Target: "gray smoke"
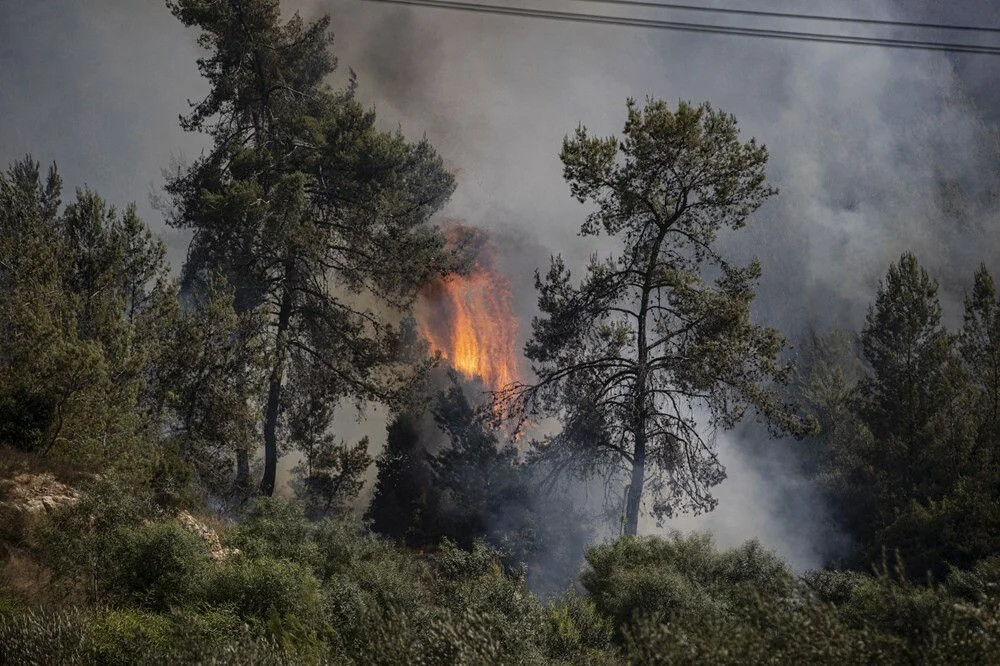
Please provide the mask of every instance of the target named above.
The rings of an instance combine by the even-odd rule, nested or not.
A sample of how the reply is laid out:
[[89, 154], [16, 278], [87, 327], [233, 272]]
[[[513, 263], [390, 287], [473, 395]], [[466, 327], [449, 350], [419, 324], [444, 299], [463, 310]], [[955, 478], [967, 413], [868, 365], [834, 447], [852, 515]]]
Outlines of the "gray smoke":
[[[554, 252], [577, 265], [600, 244], [575, 235], [586, 209], [570, 199], [557, 156], [562, 137], [581, 122], [602, 135], [621, 131], [626, 96], [707, 101], [736, 115], [746, 136], [756, 136], [771, 149], [770, 178], [782, 193], [761, 210], [749, 228], [722, 240], [734, 258], [760, 257], [764, 270], [757, 310], [759, 321], [780, 327], [793, 341], [806, 326], [858, 328], [881, 273], [901, 252], [911, 249], [941, 282], [947, 315], [955, 322], [972, 272], [980, 260], [996, 267], [1000, 239], [995, 231], [998, 95], [990, 74], [997, 58], [638, 30], [398, 7], [355, 0], [289, 0], [288, 7], [308, 15], [331, 13], [343, 81], [349, 66], [358, 73], [362, 98], [377, 107], [381, 122], [415, 137], [425, 133], [459, 177], [459, 189], [444, 214], [491, 230], [503, 252], [523, 323], [535, 310], [530, 274]], [[58, 159], [69, 185], [89, 184], [119, 203], [136, 199], [150, 223], [162, 232], [162, 219], [148, 206], [147, 191], [163, 182], [159, 172], [177, 155], [195, 156], [203, 142], [178, 130], [175, 117], [206, 90], [195, 69], [194, 34], [184, 31], [157, 0], [0, 2], [0, 160], [7, 162], [29, 151], [44, 162]], [[712, 530], [723, 544], [757, 535], [800, 568], [819, 565], [837, 541], [824, 533], [821, 504], [795, 474], [778, 444], [761, 457], [760, 446], [747, 447], [743, 432], [720, 437], [720, 450], [731, 477], [719, 489], [720, 507], [708, 516], [677, 521], [675, 526]], [[882, 18], [998, 25], [1000, 12], [986, 0], [953, 3], [865, 0], [833, 6], [817, 1], [796, 3], [795, 10]], [[971, 34], [878, 30], [854, 26], [841, 29], [854, 34], [972, 40]], [[182, 260], [185, 236], [166, 231], [175, 264]], [[372, 435], [376, 447], [384, 436], [383, 424], [371, 421], [357, 428]], [[580, 10], [572, 0], [546, 0], [532, 5]], [[788, 3], [759, 1], [754, 8], [789, 10]], [[834, 29], [827, 25], [803, 24], [798, 29]], [[729, 24], [767, 24], [734, 17]], [[704, 17], [673, 14], [671, 18], [697, 20]]]

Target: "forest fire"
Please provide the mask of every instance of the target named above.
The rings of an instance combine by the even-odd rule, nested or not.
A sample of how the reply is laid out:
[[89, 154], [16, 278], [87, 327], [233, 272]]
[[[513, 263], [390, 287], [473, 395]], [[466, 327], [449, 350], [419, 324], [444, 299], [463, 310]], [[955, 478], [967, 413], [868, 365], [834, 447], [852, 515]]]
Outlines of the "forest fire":
[[[432, 352], [438, 352], [455, 369], [469, 378], [480, 377], [489, 389], [497, 389], [519, 379], [516, 345], [518, 323], [511, 306], [512, 297], [509, 282], [493, 265], [491, 250], [484, 234], [477, 232], [480, 247], [476, 263], [467, 275], [453, 275], [433, 283], [424, 289], [416, 314], [419, 329], [429, 344]], [[468, 228], [456, 227], [453, 231], [455, 236], [469, 232]]]

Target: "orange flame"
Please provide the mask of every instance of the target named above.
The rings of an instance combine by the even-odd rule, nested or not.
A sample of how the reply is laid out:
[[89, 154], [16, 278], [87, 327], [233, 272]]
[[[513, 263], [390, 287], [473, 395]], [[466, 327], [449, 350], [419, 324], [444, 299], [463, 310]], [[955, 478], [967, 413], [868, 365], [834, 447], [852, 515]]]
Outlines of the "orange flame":
[[488, 248], [484, 248], [475, 267], [465, 276], [456, 275], [434, 282], [424, 290], [416, 312], [418, 327], [434, 353], [438, 352], [458, 371], [469, 378], [480, 377], [489, 389], [498, 389], [519, 379], [516, 350], [517, 320], [513, 313], [510, 285], [506, 278], [490, 266]]

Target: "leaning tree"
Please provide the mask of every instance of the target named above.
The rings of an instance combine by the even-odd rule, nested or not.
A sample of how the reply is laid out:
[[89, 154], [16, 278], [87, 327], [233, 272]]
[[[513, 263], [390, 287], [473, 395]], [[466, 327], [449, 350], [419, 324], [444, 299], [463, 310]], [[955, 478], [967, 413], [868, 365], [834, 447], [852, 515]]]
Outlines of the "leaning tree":
[[208, 271], [222, 272], [235, 289], [238, 310], [255, 312], [270, 341], [270, 367], [262, 417], [265, 455], [261, 493], [273, 493], [283, 410], [303, 393], [317, 387], [326, 401], [342, 398], [394, 402], [403, 396], [407, 373], [394, 366], [403, 347], [398, 322], [423, 283], [454, 268], [451, 254], [430, 218], [450, 196], [455, 183], [428, 141], [409, 142], [399, 133], [378, 130], [374, 113], [356, 101], [353, 76], [345, 89], [335, 90], [325, 82], [335, 69], [328, 18], [307, 22], [295, 15], [283, 22], [277, 0], [176, 0], [167, 4], [184, 25], [200, 28], [199, 44], [208, 52], [197, 63], [211, 90], [181, 121], [185, 130], [205, 132], [213, 141], [205, 155], [170, 180], [167, 189], [174, 201], [173, 225], [194, 230], [183, 279], [193, 289]]
[[624, 532], [635, 535], [644, 498], [658, 520], [680, 511], [707, 511], [717, 504], [709, 490], [726, 476], [714, 447], [714, 432], [734, 427], [751, 408], [776, 432], [804, 433], [807, 425], [782, 403], [774, 386], [787, 379], [788, 369], [778, 360], [785, 341], [775, 330], [751, 323], [750, 308], [761, 266], [755, 261], [740, 267], [722, 258], [715, 245], [720, 229], [739, 229], [774, 190], [765, 184], [766, 149], [754, 141], [740, 142], [735, 118], [706, 104], [696, 107], [682, 102], [674, 112], [663, 101], [650, 101], [641, 109], [630, 99], [623, 138], [595, 138], [582, 126], [562, 146], [563, 171], [574, 198], [594, 205], [580, 232], [586, 236], [608, 235], [618, 252], [606, 258], [592, 257], [577, 285], [561, 257], [554, 258], [546, 276], [536, 275], [541, 315], [532, 322], [533, 334], [525, 348], [538, 381], [508, 386], [495, 397], [504, 414], [533, 418], [558, 416], [561, 431], [536, 443], [536, 454], [556, 471], [626, 479]]

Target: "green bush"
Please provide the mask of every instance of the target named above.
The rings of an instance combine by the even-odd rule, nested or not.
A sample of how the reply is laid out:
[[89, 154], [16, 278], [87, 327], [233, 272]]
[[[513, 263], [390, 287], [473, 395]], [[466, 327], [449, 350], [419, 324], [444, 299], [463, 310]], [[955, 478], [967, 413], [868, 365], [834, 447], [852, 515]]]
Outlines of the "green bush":
[[568, 594], [557, 601], [549, 603], [545, 610], [543, 643], [546, 656], [554, 662], [571, 664], [588, 663], [603, 663], [606, 659], [606, 653], [612, 649], [611, 640], [613, 635], [614, 627], [610, 619], [599, 613], [594, 603], [589, 599], [573, 594]]
[[257, 558], [235, 557], [210, 569], [204, 583], [203, 598], [207, 604], [228, 609], [242, 618], [266, 621], [275, 613], [281, 616], [294, 616], [304, 620], [314, 618], [319, 614], [321, 607], [318, 582], [310, 569], [298, 563], [265, 556]]
[[174, 521], [165, 521], [146, 524], [133, 528], [119, 528], [116, 545], [108, 555], [113, 565], [107, 568], [106, 588], [115, 596], [154, 610], [163, 611], [175, 605], [184, 605], [196, 600], [207, 569], [211, 563], [206, 546], [198, 536]]
[[628, 662], [635, 664], [717, 664], [721, 665], [830, 663], [845, 664], [893, 663], [887, 658], [898, 651], [898, 644], [865, 629], [853, 629], [844, 625], [830, 607], [820, 604], [789, 603], [785, 600], [758, 600], [742, 609], [741, 621], [735, 622], [720, 616], [698, 619], [687, 615], [668, 622], [652, 616], [641, 616], [625, 630], [625, 646]]
[[372, 636], [379, 636], [383, 625], [394, 627], [392, 641], [409, 640], [397, 632], [400, 616], [407, 619], [407, 627], [418, 634], [426, 624], [427, 616], [433, 602], [428, 587], [428, 570], [421, 558], [365, 531], [359, 524], [347, 521], [326, 520], [317, 525], [314, 535], [320, 556], [317, 572], [323, 585], [328, 616], [336, 636], [334, 641], [339, 651], [362, 658], [370, 646]]
[[85, 645], [88, 653], [94, 661], [102, 664], [115, 665], [136, 663], [137, 655], [163, 653], [169, 650], [173, 642], [173, 624], [168, 617], [153, 613], [130, 610], [110, 610], [91, 614], [86, 624]]
[[95, 479], [83, 485], [80, 501], [74, 505], [58, 511], [37, 526], [33, 538], [38, 544], [38, 553], [43, 562], [52, 569], [55, 585], [70, 594], [81, 592], [90, 600], [98, 603], [113, 601], [121, 594], [118, 555], [129, 546], [130, 534], [144, 524], [164, 517], [148, 494], [129, 487], [118, 478], [109, 476]]
[[444, 627], [467, 627], [471, 641], [479, 629], [488, 626], [491, 637], [497, 639], [510, 660], [527, 659], [541, 643], [543, 611], [537, 599], [527, 590], [523, 576], [511, 576], [504, 570], [502, 554], [479, 541], [470, 553], [445, 540], [432, 559], [432, 582], [431, 591], [437, 604], [445, 611], [440, 638], [450, 645], [451, 635]]
[[17, 614], [0, 614], [0, 664], [15, 664], [29, 666], [46, 666], [50, 664], [131, 664], [172, 666], [176, 664], [198, 664], [222, 666], [242, 666], [246, 664], [273, 666], [303, 662], [294, 655], [287, 652], [271, 640], [241, 624], [229, 624], [225, 634], [201, 631], [205, 624], [197, 619], [198, 615], [173, 616], [98, 609], [87, 611], [75, 609], [56, 613], [28, 612]]
[[301, 503], [278, 498], [263, 497], [255, 500], [233, 530], [229, 540], [230, 545], [253, 557], [267, 556], [278, 559], [286, 559], [312, 567], [319, 563], [320, 555], [313, 537], [314, 525], [307, 519]]
[[667, 537], [628, 537], [588, 549], [586, 556], [588, 567], [580, 579], [601, 613], [611, 617], [620, 631], [638, 616], [657, 616], [665, 621], [689, 616], [704, 621], [736, 613], [759, 597], [773, 598], [791, 593], [795, 580], [784, 562], [752, 541], [729, 551], [716, 551], [708, 534], [682, 535], [676, 532]]

